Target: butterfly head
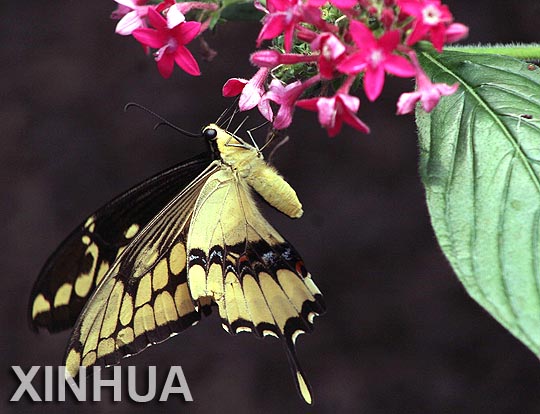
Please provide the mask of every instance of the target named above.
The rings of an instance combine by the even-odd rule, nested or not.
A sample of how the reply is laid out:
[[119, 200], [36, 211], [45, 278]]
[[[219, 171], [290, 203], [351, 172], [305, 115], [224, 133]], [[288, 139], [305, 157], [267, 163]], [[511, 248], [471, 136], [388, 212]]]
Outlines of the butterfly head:
[[235, 164], [239, 158], [252, 157], [260, 157], [258, 150], [253, 146], [244, 141], [243, 139], [232, 133], [214, 124], [211, 124], [203, 128], [202, 134], [210, 146], [213, 154], [218, 158], [229, 164]]

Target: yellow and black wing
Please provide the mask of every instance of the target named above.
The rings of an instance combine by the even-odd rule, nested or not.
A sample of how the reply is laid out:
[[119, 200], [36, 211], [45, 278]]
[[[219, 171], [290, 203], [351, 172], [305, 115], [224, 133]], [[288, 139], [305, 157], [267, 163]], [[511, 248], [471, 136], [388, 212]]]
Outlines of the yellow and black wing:
[[252, 197], [250, 188], [231, 169], [222, 168], [207, 181], [195, 206], [187, 239], [188, 261], [188, 283], [193, 299], [200, 302], [211, 300], [217, 304], [224, 328], [233, 335], [242, 332], [251, 332], [259, 337], [272, 336], [282, 339], [286, 347], [298, 390], [306, 402], [312, 404], [312, 395], [307, 381], [298, 363], [295, 350], [295, 342], [299, 334], [313, 331], [313, 318], [326, 310], [321, 294], [306, 270], [299, 254], [262, 216]]
[[80, 366], [111, 365], [118, 363], [121, 358], [133, 355], [145, 349], [150, 345], [161, 342], [191, 326], [200, 320], [199, 309], [194, 306], [187, 284], [187, 272], [186, 237], [193, 209], [202, 187], [218, 167], [218, 163], [214, 162], [165, 206], [137, 235], [115, 261], [83, 309], [77, 321], [66, 351], [65, 362], [67, 374], [73, 377], [77, 376]]
[[48, 260], [42, 269], [32, 291], [29, 303], [29, 317], [31, 326], [35, 329], [42, 327], [52, 332], [60, 331], [73, 326], [86, 302], [120, 253], [161, 209], [184, 187], [189, 183], [211, 163], [210, 154], [205, 153], [156, 175], [134, 187], [107, 204], [92, 215], [72, 232]]

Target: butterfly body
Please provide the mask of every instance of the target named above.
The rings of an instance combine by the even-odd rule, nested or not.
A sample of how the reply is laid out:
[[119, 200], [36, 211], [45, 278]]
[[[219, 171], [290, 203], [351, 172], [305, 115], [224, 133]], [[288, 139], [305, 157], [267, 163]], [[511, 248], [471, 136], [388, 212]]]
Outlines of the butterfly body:
[[[312, 331], [313, 318], [325, 311], [321, 295], [297, 252], [263, 217], [253, 198], [254, 190], [272, 206], [291, 217], [301, 217], [302, 207], [292, 187], [263, 158], [259, 150], [212, 123], [202, 131], [213, 151], [185, 165], [189, 175], [179, 166], [175, 174], [165, 172], [153, 178], [153, 187], [143, 183], [110, 203], [123, 209], [141, 200], [150, 206], [150, 194], [158, 189], [161, 196], [153, 214], [133, 214], [129, 221], [123, 223], [121, 214], [113, 225], [116, 233], [120, 230], [122, 237], [116, 244], [116, 255], [110, 252], [103, 257], [108, 242], [118, 236], [102, 239], [108, 215], [107, 206], [93, 215], [70, 236], [46, 264], [33, 290], [29, 313], [34, 324], [55, 331], [73, 324], [74, 314], [80, 311], [66, 353], [66, 370], [68, 375], [77, 376], [80, 366], [117, 364], [121, 358], [140, 352], [150, 345], [161, 342], [197, 323], [201, 318], [201, 312], [216, 304], [223, 326], [229, 333], [251, 332], [259, 337], [272, 336], [282, 339], [286, 347], [298, 390], [307, 403], [312, 403], [311, 392], [297, 361], [294, 344], [299, 334]], [[168, 182], [178, 186], [175, 191], [158, 178], [169, 173]], [[79, 256], [68, 258], [70, 250]]]

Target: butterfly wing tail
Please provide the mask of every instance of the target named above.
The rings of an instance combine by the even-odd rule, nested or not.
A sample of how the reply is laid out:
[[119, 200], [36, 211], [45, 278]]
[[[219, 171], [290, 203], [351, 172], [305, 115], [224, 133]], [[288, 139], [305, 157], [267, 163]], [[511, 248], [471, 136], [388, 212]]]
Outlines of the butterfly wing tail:
[[297, 390], [301, 398], [309, 405], [313, 405], [313, 395], [311, 387], [306, 377], [301, 368], [297, 357], [294, 342], [290, 339], [284, 339], [283, 343], [285, 347], [288, 359], [290, 365]]

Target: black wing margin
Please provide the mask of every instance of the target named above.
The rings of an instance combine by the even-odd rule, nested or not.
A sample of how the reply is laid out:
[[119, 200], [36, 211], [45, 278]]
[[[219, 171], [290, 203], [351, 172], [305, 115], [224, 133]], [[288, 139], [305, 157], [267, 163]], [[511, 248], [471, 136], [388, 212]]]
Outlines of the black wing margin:
[[195, 157], [159, 173], [139, 184], [112, 200], [89, 217], [68, 236], [46, 262], [34, 284], [30, 298], [28, 311], [31, 327], [36, 330], [41, 327], [53, 332], [71, 328], [75, 323], [86, 302], [118, 256], [129, 244], [141, 229], [165, 207], [168, 203], [206, 168], [212, 160], [210, 153], [203, 153]]

